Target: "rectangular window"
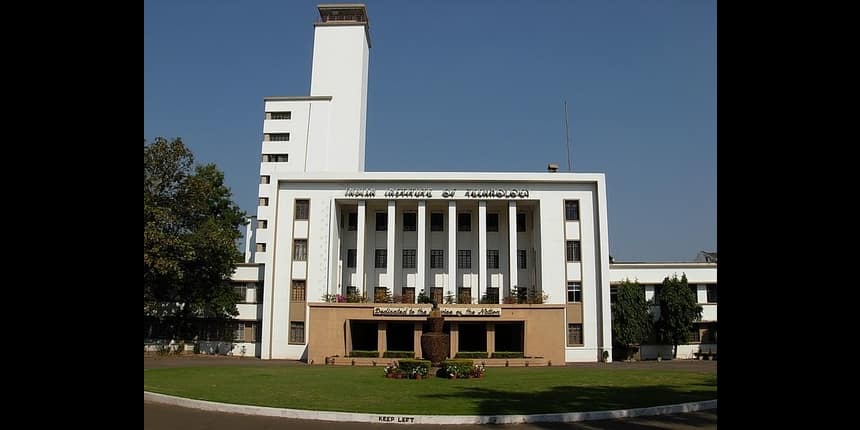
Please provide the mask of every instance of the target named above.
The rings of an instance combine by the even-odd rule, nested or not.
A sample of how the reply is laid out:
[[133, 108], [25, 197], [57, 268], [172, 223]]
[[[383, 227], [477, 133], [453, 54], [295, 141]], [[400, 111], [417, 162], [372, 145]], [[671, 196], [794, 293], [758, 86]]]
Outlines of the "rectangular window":
[[236, 334], [240, 334], [239, 331], [241, 331], [241, 341], [246, 342], [256, 342], [257, 323], [248, 321], [238, 323], [238, 329]]
[[402, 252], [402, 268], [407, 269], [416, 268], [416, 249], [403, 249]]
[[269, 198], [267, 197], [260, 197], [259, 200], [259, 206], [268, 206], [269, 200]]
[[611, 286], [610, 289], [610, 303], [616, 303], [617, 300], [618, 288], [617, 286]]
[[487, 250], [487, 269], [499, 269], [499, 250]]
[[528, 295], [528, 288], [526, 287], [517, 287], [515, 292], [516, 294], [518, 303], [526, 303], [526, 302]]
[[237, 298], [237, 302], [247, 303], [247, 286], [243, 284], [242, 285], [238, 285], [234, 286], [234, 292]]
[[291, 118], [291, 111], [280, 111], [278, 112], [267, 112], [267, 119], [274, 120], [290, 120]]
[[430, 221], [431, 227], [431, 231], [444, 231], [444, 218], [443, 213], [437, 212], [433, 212], [435, 213], [431, 213]]
[[402, 288], [403, 294], [402, 293], [403, 298], [403, 302], [406, 303], [415, 303], [415, 288], [413, 287], [404, 287]]
[[660, 303], [660, 299], [662, 287], [662, 285], [654, 285], [654, 292], [652, 300], [653, 300], [653, 304], [656, 305]]
[[294, 246], [293, 261], [307, 261], [307, 239], [294, 239]]
[[257, 223], [257, 228], [260, 229], [267, 229], [267, 220], [258, 220]]
[[290, 133], [268, 133], [264, 135], [264, 141], [273, 141], [282, 142], [289, 141], [290, 139]]
[[431, 252], [431, 258], [430, 265], [431, 269], [440, 269], [444, 268], [444, 250], [434, 249]]
[[471, 231], [471, 213], [457, 213], [457, 219], [458, 231], [467, 232]]
[[579, 220], [579, 202], [575, 200], [565, 201], [565, 217], [567, 221], [574, 221]]
[[582, 288], [580, 282], [567, 282], [567, 302], [582, 302]]
[[461, 287], [457, 289], [458, 291], [457, 303], [464, 304], [471, 304], [472, 300], [471, 292], [471, 288]]
[[374, 287], [374, 303], [389, 303], [389, 292], [387, 287]]
[[263, 154], [262, 157], [262, 161], [265, 162], [288, 162], [288, 154]]
[[701, 339], [699, 327], [698, 325], [695, 325], [690, 329], [688, 337], [688, 343], [700, 343]]
[[438, 304], [444, 303], [443, 302], [443, 288], [441, 287], [431, 287], [430, 289], [431, 293], [430, 296], [432, 301], [434, 301]]
[[347, 249], [347, 268], [355, 268], [356, 266], [357, 250], [355, 249]]
[[716, 283], [711, 285], [707, 285], [707, 303], [717, 303], [717, 287]]
[[471, 269], [471, 250], [457, 250], [457, 269]]
[[304, 302], [306, 299], [306, 282], [303, 280], [293, 280], [291, 290], [291, 301]]
[[566, 241], [566, 261], [571, 262], [581, 262], [581, 248], [580, 241], [576, 240], [574, 241]]
[[376, 231], [387, 231], [387, 225], [388, 221], [387, 214], [386, 212], [377, 212], [376, 215]]
[[416, 220], [417, 213], [408, 212], [403, 214], [403, 231], [417, 231], [417, 218]]
[[717, 329], [716, 325], [710, 324], [706, 326], [702, 331], [701, 336], [701, 343], [716, 343], [716, 337]]
[[308, 220], [309, 214], [309, 200], [296, 200], [295, 205], [295, 220]]
[[357, 229], [357, 213], [355, 212], [350, 212], [347, 217], [348, 219], [348, 231], [356, 231]]
[[487, 232], [499, 232], [499, 213], [487, 213]]
[[696, 302], [697, 303], [698, 303], [698, 299], [697, 290], [698, 290], [697, 285], [693, 284], [694, 285], [689, 285], [690, 290]]
[[358, 290], [356, 286], [347, 286], [347, 295], [352, 296], [357, 296], [358, 294]]
[[304, 343], [304, 322], [290, 322], [290, 330], [289, 343], [294, 344], [300, 344]]
[[269, 184], [270, 182], [270, 175], [261, 175], [260, 180], [260, 184]]
[[497, 287], [487, 287], [487, 293], [485, 302], [489, 304], [498, 304], [499, 302], [499, 288]]
[[241, 342], [245, 341], [245, 322], [239, 322], [234, 326], [233, 337], [233, 341], [237, 342]]
[[256, 246], [256, 252], [266, 252], [266, 243], [257, 243]]
[[518, 269], [523, 270], [523, 269], [527, 269], [527, 254], [526, 250], [517, 250]]
[[375, 249], [375, 268], [387, 268], [387, 249]]
[[567, 339], [568, 346], [574, 346], [583, 344], [582, 337], [582, 324], [568, 324], [568, 341]]
[[516, 218], [516, 231], [519, 232], [525, 232], [526, 230], [526, 217], [525, 213], [517, 213]]

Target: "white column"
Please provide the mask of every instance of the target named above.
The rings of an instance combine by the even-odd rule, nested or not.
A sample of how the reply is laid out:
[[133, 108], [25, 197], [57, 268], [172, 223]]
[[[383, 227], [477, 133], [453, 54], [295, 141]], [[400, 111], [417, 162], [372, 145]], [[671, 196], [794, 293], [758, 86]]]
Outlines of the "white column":
[[[359, 295], [364, 294], [366, 295], [364, 282], [365, 276], [365, 271], [364, 267], [365, 259], [366, 213], [366, 200], [358, 200], [357, 227], [356, 231], [357, 235], [356, 256], [356, 275], [357, 281], [355, 286]], [[345, 290], [344, 294], [348, 293]]]
[[[513, 294], [513, 288], [518, 284], [517, 231], [517, 202], [514, 200], [510, 200], [508, 206], [509, 246], [509, 286], [508, 288], [509, 294]], [[500, 296], [504, 296], [504, 292], [500, 291]]]
[[487, 284], [487, 229], [487, 219], [486, 201], [478, 201], [478, 212], [479, 226], [478, 230], [479, 246], [478, 252], [479, 256], [479, 289], [477, 293], [479, 298], [486, 294]]
[[421, 290], [425, 288], [425, 292], [429, 297], [430, 291], [425, 280], [426, 274], [426, 200], [418, 200], [417, 227], [417, 255], [416, 253], [417, 263], [416, 299]]
[[453, 294], [456, 298], [457, 290], [457, 272], [456, 259], [457, 245], [456, 236], [457, 232], [456, 227], [456, 201], [452, 200], [448, 202], [448, 288], [447, 294]]
[[396, 249], [395, 245], [396, 227], [396, 204], [395, 200], [388, 200], [387, 221], [387, 230], [386, 234], [387, 242], [387, 257], [386, 270], [388, 281], [387, 287], [389, 288], [392, 295], [397, 294], [395, 289], [400, 287], [395, 277], [395, 263]]
[[246, 228], [245, 241], [245, 252], [244, 257], [245, 263], [254, 263], [254, 254], [256, 251], [256, 240], [257, 216], [250, 216], [247, 221]]

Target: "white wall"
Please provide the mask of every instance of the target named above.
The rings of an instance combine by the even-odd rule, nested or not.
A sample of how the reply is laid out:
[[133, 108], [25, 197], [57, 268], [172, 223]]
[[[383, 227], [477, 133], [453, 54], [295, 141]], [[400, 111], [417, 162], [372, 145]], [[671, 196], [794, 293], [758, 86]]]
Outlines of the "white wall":
[[[714, 353], [718, 352], [717, 344], [701, 343], [703, 344], [686, 344], [678, 345], [677, 359], [696, 359], [695, 353], [700, 351]], [[672, 357], [672, 345], [642, 345], [640, 349], [640, 360], [652, 360], [657, 358], [658, 352], [663, 359], [668, 359]]]
[[234, 271], [233, 275], [231, 276], [231, 280], [238, 281], [254, 282], [263, 280], [263, 267], [260, 265], [254, 264], [252, 265], [238, 265]]
[[367, 75], [369, 59], [369, 51], [364, 25], [343, 25], [331, 26], [319, 25], [315, 27], [311, 86], [310, 91], [311, 96], [333, 96], [330, 108], [330, 129], [325, 166], [315, 171], [339, 172], [359, 172], [364, 170], [364, 147], [367, 92]]
[[610, 277], [611, 283], [619, 283], [626, 279], [637, 281], [641, 284], [661, 284], [664, 278], [676, 275], [680, 278], [685, 273], [689, 284], [717, 283], [717, 265], [712, 263], [615, 263], [610, 265]]
[[262, 303], [257, 304], [251, 303], [237, 303], [237, 309], [239, 314], [234, 318], [238, 320], [254, 320], [254, 321], [262, 319]]

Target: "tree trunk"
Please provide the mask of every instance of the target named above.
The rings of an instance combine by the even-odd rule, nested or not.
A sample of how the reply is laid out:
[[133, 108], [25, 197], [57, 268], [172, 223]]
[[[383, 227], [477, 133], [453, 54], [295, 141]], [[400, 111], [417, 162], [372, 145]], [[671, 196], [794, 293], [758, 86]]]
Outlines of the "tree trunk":
[[673, 347], [673, 359], [677, 359], [677, 352], [678, 344], [674, 344]]

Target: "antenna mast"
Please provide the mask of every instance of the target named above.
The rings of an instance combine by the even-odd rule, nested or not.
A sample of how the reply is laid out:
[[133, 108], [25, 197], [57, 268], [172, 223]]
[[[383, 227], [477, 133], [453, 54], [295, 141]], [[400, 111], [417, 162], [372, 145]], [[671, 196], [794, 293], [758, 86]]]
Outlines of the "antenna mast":
[[568, 119], [567, 104], [565, 99], [564, 101], [565, 123], [566, 138], [567, 156], [568, 167], [568, 171], [572, 173], [571, 161], [570, 154], [570, 145], [569, 130]]

